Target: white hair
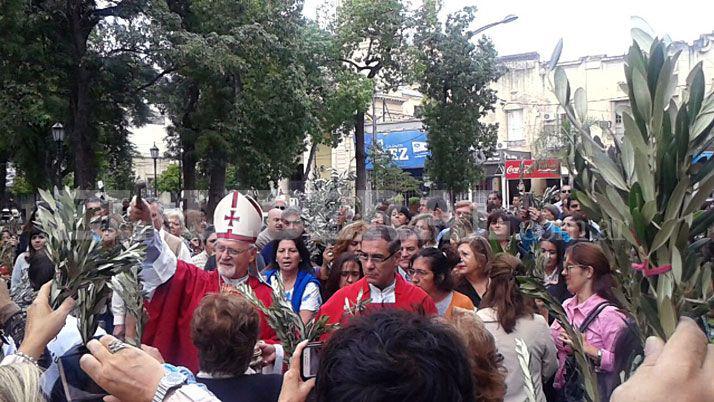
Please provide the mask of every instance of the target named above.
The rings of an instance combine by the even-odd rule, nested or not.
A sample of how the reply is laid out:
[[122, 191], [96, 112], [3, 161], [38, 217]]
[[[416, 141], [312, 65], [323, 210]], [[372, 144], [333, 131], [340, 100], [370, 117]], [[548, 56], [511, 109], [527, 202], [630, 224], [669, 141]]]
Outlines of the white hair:
[[164, 212], [164, 216], [166, 220], [170, 220], [168, 219], [174, 217], [178, 218], [180, 223], [182, 227], [185, 227], [185, 220], [183, 212], [179, 209], [177, 208], [174, 208], [170, 209], [166, 209]]

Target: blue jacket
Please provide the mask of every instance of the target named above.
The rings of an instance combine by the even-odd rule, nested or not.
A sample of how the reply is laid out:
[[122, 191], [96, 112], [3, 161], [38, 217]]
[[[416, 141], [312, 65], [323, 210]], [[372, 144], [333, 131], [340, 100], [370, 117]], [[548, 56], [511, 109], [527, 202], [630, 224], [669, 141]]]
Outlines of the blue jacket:
[[[314, 274], [312, 268], [306, 268], [301, 265], [293, 289], [291, 300], [292, 307], [294, 312], [299, 313], [304, 293], [306, 288], [309, 283], [315, 283], [319, 289], [320, 283]], [[265, 272], [268, 283], [270, 283], [271, 279], [278, 271], [275, 269], [271, 269]]]

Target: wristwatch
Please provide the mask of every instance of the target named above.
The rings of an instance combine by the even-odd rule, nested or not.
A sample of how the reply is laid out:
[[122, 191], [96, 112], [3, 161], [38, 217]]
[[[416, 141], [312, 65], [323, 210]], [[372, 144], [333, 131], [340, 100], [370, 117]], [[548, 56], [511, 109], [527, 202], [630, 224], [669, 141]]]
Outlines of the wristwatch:
[[151, 402], [162, 402], [170, 391], [185, 384], [187, 381], [187, 377], [183, 374], [179, 372], [172, 371], [166, 370], [165, 373], [157, 387], [157, 389]]

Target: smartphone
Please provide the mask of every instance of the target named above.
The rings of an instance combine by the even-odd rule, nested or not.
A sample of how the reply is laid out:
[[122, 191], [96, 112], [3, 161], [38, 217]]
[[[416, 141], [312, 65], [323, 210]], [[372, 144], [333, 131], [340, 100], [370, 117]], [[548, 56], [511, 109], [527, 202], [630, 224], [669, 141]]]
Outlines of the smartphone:
[[103, 401], [103, 397], [109, 394], [95, 383], [80, 367], [79, 361], [83, 354], [89, 353], [85, 346], [79, 345], [72, 348], [57, 360], [60, 376], [61, 392], [67, 401], [73, 401], [98, 402]]
[[323, 346], [323, 342], [311, 342], [306, 345], [302, 352], [301, 361], [301, 376], [304, 382], [305, 381], [311, 378], [315, 378], [320, 364], [320, 353]]

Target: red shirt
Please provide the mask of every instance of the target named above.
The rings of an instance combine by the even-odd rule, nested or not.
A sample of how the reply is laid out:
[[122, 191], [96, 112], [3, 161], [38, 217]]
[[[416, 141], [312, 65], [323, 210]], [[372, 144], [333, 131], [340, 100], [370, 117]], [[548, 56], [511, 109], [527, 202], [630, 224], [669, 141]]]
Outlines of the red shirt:
[[[420, 288], [405, 281], [401, 275], [395, 274], [395, 303], [369, 303], [367, 311], [385, 308], [394, 308], [411, 312], [420, 312], [429, 315], [437, 315], [437, 309], [432, 299]], [[317, 315], [325, 315], [329, 316], [328, 324], [339, 323], [343, 325], [347, 324], [351, 316], [345, 312], [345, 298], [349, 301], [351, 307], [354, 307], [358, 295], [361, 289], [363, 293], [362, 300], [370, 299], [370, 288], [366, 278], [362, 278], [358, 282], [340, 289], [328, 300], [322, 306]]]
[[[206, 294], [219, 292], [222, 284], [218, 271], [206, 271], [178, 259], [176, 272], [168, 281], [157, 288], [151, 300], [144, 303], [149, 319], [145, 326], [142, 343], [158, 348], [167, 363], [184, 366], [194, 372], [199, 370], [198, 352], [191, 339], [190, 332], [190, 323], [194, 312], [202, 299]], [[247, 283], [252, 288], [256, 295], [266, 306], [270, 306], [272, 299], [272, 291], [270, 287], [253, 277], [249, 277]], [[277, 340], [274, 330], [269, 326], [263, 314], [259, 311], [260, 321], [260, 338], [273, 342]]]

